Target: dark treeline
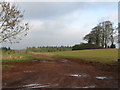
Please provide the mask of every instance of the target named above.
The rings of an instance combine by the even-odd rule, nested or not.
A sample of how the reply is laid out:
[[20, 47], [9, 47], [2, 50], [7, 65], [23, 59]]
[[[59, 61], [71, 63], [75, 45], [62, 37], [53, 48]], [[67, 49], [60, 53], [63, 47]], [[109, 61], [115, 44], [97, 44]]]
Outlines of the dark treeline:
[[84, 43], [80, 43], [82, 44], [77, 44], [72, 47], [72, 50], [78, 50], [91, 49], [99, 49], [103, 48], [99, 46], [94, 44]]
[[0, 50], [4, 51], [8, 51], [12, 49], [10, 47], [6, 48], [8, 47], [1, 47]]
[[51, 52], [64, 51], [71, 51], [72, 49], [72, 47], [68, 46], [59, 46], [61, 47], [55, 46], [45, 46], [47, 47], [44, 46], [42, 47], [27, 47], [26, 51], [29, 52], [29, 51], [36, 52]]

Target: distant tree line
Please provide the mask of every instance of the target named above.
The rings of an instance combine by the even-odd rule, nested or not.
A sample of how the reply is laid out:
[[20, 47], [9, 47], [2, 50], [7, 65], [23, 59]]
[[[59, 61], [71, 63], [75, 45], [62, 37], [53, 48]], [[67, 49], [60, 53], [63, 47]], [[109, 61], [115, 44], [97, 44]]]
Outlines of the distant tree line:
[[38, 52], [51, 52], [64, 51], [71, 51], [72, 49], [72, 47], [68, 46], [59, 46], [61, 47], [55, 46], [45, 46], [47, 47], [44, 46], [42, 47], [27, 47], [26, 51], [29, 52], [29, 51]]
[[0, 50], [4, 51], [8, 51], [12, 49], [10, 47], [6, 48], [8, 47], [1, 47]]
[[72, 50], [78, 50], [91, 49], [100, 49], [101, 47], [97, 45], [88, 43], [80, 43], [82, 44], [77, 44], [72, 47]]

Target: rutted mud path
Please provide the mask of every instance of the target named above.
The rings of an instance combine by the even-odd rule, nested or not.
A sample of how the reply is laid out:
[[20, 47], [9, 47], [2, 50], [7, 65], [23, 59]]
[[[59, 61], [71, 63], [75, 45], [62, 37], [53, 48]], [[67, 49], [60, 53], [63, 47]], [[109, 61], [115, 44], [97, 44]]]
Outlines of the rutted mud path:
[[50, 59], [44, 60], [35, 60], [28, 62], [22, 62], [2, 63], [7, 65], [9, 64], [15, 66], [9, 69], [3, 69], [3, 74], [2, 72], [3, 78], [3, 88], [117, 88], [118, 86], [118, 84], [117, 73], [105, 71], [100, 70], [94, 66], [89, 64], [74, 62], [71, 61], [73, 60], [63, 59]]

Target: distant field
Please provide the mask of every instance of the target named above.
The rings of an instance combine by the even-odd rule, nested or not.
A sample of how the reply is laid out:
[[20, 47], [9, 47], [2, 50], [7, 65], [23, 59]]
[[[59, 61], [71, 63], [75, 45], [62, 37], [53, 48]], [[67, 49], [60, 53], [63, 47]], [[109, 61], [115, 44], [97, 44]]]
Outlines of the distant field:
[[63, 58], [79, 58], [85, 60], [93, 61], [97, 62], [108, 63], [116, 62], [116, 61], [118, 58], [118, 49], [92, 49], [90, 50], [85, 50], [71, 51], [61, 52], [57, 52], [53, 53], [53, 56]]

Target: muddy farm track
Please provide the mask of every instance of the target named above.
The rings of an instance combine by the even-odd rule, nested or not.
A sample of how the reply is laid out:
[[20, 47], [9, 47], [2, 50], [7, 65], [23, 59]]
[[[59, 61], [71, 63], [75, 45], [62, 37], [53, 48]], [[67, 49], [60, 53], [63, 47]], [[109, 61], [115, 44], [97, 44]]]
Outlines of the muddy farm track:
[[91, 63], [79, 62], [77, 62], [81, 60], [73, 59], [58, 59], [52, 58], [54, 59], [40, 59], [27, 62], [4, 62], [3, 65], [7, 64], [8, 65], [13, 65], [14, 67], [7, 69], [3, 69], [3, 74], [2, 72], [3, 78], [2, 76], [3, 82], [3, 88], [116, 88], [118, 87], [118, 83], [117, 72], [113, 70], [103, 70], [99, 68], [102, 65], [97, 65], [97, 62], [96, 65]]

